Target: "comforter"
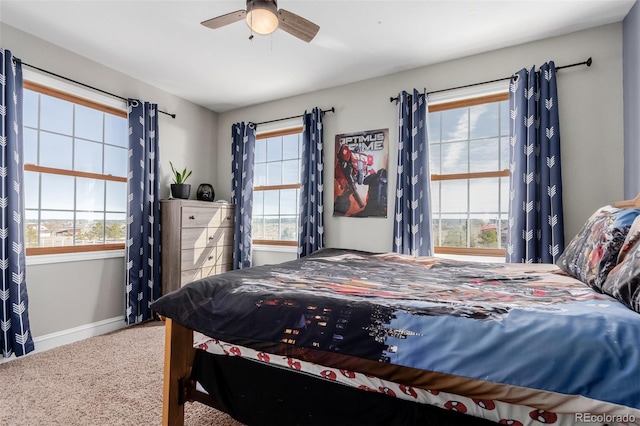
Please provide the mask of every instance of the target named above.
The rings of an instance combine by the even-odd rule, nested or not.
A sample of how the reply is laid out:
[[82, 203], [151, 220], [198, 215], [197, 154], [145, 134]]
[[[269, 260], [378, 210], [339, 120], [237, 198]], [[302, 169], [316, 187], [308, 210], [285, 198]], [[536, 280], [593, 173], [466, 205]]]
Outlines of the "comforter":
[[562, 273], [555, 265], [476, 263], [429, 257], [415, 257], [389, 253], [380, 254], [340, 249], [324, 249], [305, 258], [280, 264], [237, 270], [199, 280], [159, 299], [152, 306], [158, 313], [214, 339], [273, 354], [281, 354], [339, 368], [346, 368], [407, 386], [535, 407], [541, 413], [598, 413], [615, 417], [610, 419], [631, 423], [640, 419], [640, 316], [619, 302]]

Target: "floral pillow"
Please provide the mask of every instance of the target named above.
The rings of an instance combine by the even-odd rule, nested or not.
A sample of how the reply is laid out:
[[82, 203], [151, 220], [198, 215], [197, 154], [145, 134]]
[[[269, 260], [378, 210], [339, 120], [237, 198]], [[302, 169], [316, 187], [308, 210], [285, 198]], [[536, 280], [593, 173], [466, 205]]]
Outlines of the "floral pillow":
[[634, 221], [628, 233], [619, 256], [619, 263], [610, 272], [602, 286], [602, 291], [621, 301], [635, 311], [640, 313], [640, 244], [637, 243], [640, 239], [640, 216], [634, 220]]
[[562, 270], [598, 291], [602, 292], [602, 286], [611, 270], [617, 265], [619, 256], [630, 228], [634, 221], [640, 214], [640, 209], [623, 209], [605, 206], [595, 212], [585, 223], [581, 231], [574, 237], [556, 263]]

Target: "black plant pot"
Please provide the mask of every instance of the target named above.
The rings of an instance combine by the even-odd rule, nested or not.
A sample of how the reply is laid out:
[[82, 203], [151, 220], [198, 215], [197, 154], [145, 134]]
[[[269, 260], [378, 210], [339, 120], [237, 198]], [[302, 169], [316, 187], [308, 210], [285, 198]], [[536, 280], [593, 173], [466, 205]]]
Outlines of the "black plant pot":
[[182, 199], [188, 199], [190, 194], [191, 185], [189, 184], [171, 184], [171, 191], [172, 197]]

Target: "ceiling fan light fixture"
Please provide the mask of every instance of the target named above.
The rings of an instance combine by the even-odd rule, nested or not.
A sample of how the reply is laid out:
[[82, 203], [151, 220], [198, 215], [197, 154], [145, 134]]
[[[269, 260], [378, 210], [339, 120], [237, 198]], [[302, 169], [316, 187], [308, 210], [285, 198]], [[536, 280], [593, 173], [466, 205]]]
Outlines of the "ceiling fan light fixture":
[[246, 18], [247, 25], [256, 33], [264, 35], [270, 34], [278, 28], [277, 4], [273, 1], [263, 0], [251, 0], [246, 3], [248, 3]]

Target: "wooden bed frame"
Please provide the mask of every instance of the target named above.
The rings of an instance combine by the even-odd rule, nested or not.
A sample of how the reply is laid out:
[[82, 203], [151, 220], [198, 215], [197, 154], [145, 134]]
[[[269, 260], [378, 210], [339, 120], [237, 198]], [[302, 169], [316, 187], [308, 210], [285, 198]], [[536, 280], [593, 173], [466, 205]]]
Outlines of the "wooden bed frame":
[[184, 404], [188, 401], [199, 401], [215, 408], [220, 408], [214, 399], [203, 393], [196, 391], [194, 383], [190, 380], [191, 370], [196, 350], [193, 346], [193, 331], [174, 322], [169, 318], [165, 318], [165, 341], [164, 366], [163, 413], [162, 426], [184, 426]]
[[[165, 323], [164, 381], [163, 390], [163, 407], [162, 426], [184, 426], [184, 407], [186, 402], [199, 402], [222, 412], [226, 412], [220, 403], [213, 397], [196, 389], [195, 381], [190, 378], [196, 355], [196, 350], [193, 346], [193, 330], [180, 325], [168, 318], [163, 318]], [[458, 419], [454, 424], [441, 421], [436, 424], [450, 424], [460, 426], [482, 425], [486, 426], [490, 421], [475, 417], [469, 418], [464, 414], [443, 410], [447, 416], [463, 416], [464, 420]], [[375, 393], [369, 396], [375, 397], [382, 394]], [[408, 402], [399, 399], [399, 403]]]
[[[176, 323], [169, 318], [162, 318], [165, 322], [164, 380], [162, 415], [162, 426], [184, 426], [184, 407], [186, 402], [198, 402], [222, 412], [227, 412], [224, 408], [215, 398], [204, 392], [197, 390], [195, 382], [191, 377], [197, 350], [193, 346], [193, 330]], [[431, 424], [430, 420], [439, 419], [433, 424], [443, 424], [457, 426], [486, 426], [494, 423], [487, 420], [431, 406], [393, 398], [393, 411], [398, 409], [396, 404], [405, 404], [421, 406], [418, 410], [426, 417], [419, 421], [423, 424]], [[385, 397], [387, 396], [376, 392], [367, 392], [367, 398]], [[406, 405], [400, 408], [404, 414], [408, 408]], [[352, 388], [356, 392], [363, 392]], [[429, 411], [425, 415], [425, 410]], [[428, 418], [429, 422], [424, 421]]]
[[[163, 390], [163, 411], [162, 422], [163, 426], [184, 426], [184, 407], [186, 402], [198, 402], [223, 412], [227, 412], [224, 408], [215, 398], [204, 392], [199, 391], [191, 375], [197, 350], [193, 347], [193, 330], [180, 325], [168, 318], [163, 318], [165, 323], [164, 381]], [[489, 421], [442, 409], [434, 408], [443, 411], [439, 416], [463, 416], [464, 420], [459, 418], [453, 423], [441, 420], [436, 424], [449, 424], [458, 426], [487, 425]], [[368, 398], [383, 395], [378, 393], [368, 394]], [[414, 403], [398, 399], [398, 403], [406, 403], [414, 405]], [[451, 417], [446, 418], [452, 421]]]

